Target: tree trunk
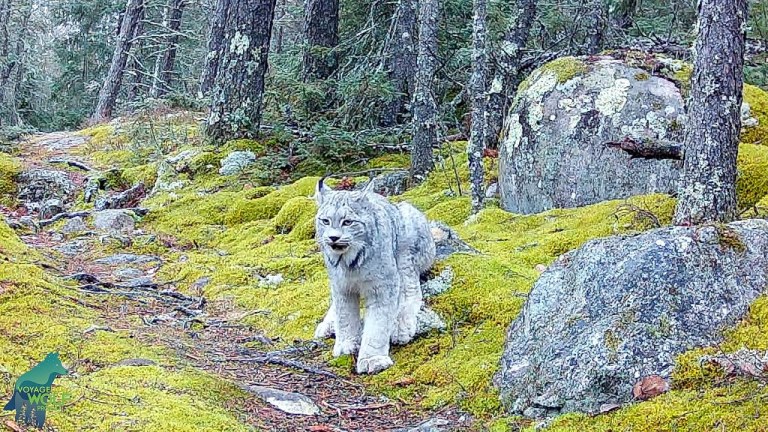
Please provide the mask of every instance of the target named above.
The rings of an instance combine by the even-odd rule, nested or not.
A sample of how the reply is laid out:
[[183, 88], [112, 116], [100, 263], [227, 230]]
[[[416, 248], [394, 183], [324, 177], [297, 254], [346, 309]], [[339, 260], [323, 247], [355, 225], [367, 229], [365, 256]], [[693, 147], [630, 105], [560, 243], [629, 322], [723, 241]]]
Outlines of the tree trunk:
[[467, 148], [471, 188], [472, 215], [482, 210], [485, 196], [484, 187], [484, 178], [483, 155], [485, 143], [486, 103], [487, 50], [487, 7], [486, 0], [474, 0], [472, 68], [472, 75], [470, 79], [469, 91], [472, 103], [471, 114], [471, 127], [470, 138]]
[[417, 52], [416, 41], [418, 28], [417, 27], [418, 0], [400, 0], [393, 16], [392, 28], [386, 42], [384, 63], [395, 94], [393, 99], [385, 106], [382, 112], [380, 122], [382, 126], [392, 126], [399, 123], [398, 116], [404, 112], [407, 104], [414, 92], [414, 72], [417, 66]]
[[146, 72], [141, 60], [144, 42], [143, 39], [136, 39], [144, 33], [144, 22], [143, 22], [146, 12], [146, 6], [144, 6], [140, 13], [139, 20], [134, 33], [133, 38], [135, 42], [133, 50], [134, 54], [129, 73], [133, 78], [130, 86], [128, 90], [127, 100], [132, 101], [136, 100], [142, 91], [144, 76]]
[[684, 165], [674, 223], [681, 225], [690, 225], [711, 222], [730, 222], [737, 216], [735, 187], [737, 154], [741, 125], [740, 110], [742, 105], [743, 75], [747, 12], [747, 0], [699, 0], [698, 35], [695, 45], [695, 57], [688, 111], [688, 122], [684, 143]]
[[496, 67], [493, 81], [490, 87], [487, 106], [486, 143], [487, 148], [497, 148], [504, 120], [511, 101], [517, 88], [522, 80], [521, 62], [524, 49], [527, 43], [532, 25], [537, 12], [537, 0], [516, 0], [516, 12], [509, 18], [509, 22], [500, 47], [495, 50], [498, 54], [496, 61]]
[[589, 55], [594, 55], [600, 52], [603, 46], [607, 27], [606, 6], [604, 0], [593, 0], [584, 12], [587, 16], [587, 33], [586, 50]]
[[622, 0], [616, 4], [610, 14], [611, 27], [622, 30], [626, 30], [632, 27], [634, 23], [634, 15], [637, 8], [638, 0]]
[[183, 11], [187, 4], [187, 0], [170, 0], [165, 12], [164, 26], [168, 34], [165, 38], [165, 47], [162, 52], [158, 57], [155, 64], [152, 87], [150, 93], [152, 97], [157, 98], [162, 97], [170, 91], [174, 73], [174, 67], [181, 27]]
[[227, 19], [231, 5], [231, 0], [217, 0], [211, 24], [207, 45], [208, 52], [200, 81], [199, 96], [202, 97], [207, 96], [213, 87], [215, 81], [218, 74], [218, 69], [224, 52], [223, 50]]
[[303, 72], [305, 81], [317, 79], [321, 80], [330, 77], [337, 67], [337, 56], [333, 50], [339, 42], [338, 28], [339, 24], [339, 0], [306, 0], [305, 6], [304, 32], [306, 45], [303, 58]]
[[21, 120], [16, 107], [16, 84], [17, 70], [19, 67], [19, 50], [21, 43], [12, 39], [10, 30], [12, 18], [12, 10], [13, 4], [11, 0], [0, 0], [0, 126], [15, 126], [19, 124]]
[[206, 130], [207, 138], [216, 144], [220, 144], [233, 139], [257, 137], [260, 123], [271, 33], [275, 7], [275, 0], [241, 0], [230, 6], [227, 21], [229, 25], [225, 33], [223, 53], [212, 93], [210, 109]]
[[434, 168], [433, 147], [437, 145], [437, 108], [433, 88], [433, 82], [437, 68], [438, 34], [439, 0], [419, 0], [419, 33], [417, 69], [413, 103], [413, 120], [414, 134], [411, 152], [411, 176], [416, 183], [423, 181], [429, 172]]
[[94, 113], [90, 119], [94, 122], [99, 122], [111, 118], [121, 86], [123, 76], [135, 32], [144, 8], [144, 0], [128, 0], [120, 28], [120, 32], [117, 38], [116, 44], [110, 68], [104, 83], [99, 93], [97, 105]]

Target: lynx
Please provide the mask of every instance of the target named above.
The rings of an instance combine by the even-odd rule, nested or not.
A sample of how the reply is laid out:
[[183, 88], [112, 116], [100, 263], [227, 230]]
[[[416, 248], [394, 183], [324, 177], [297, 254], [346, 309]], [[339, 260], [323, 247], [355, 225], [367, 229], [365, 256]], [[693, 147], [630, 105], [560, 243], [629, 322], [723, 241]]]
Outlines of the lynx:
[[[367, 188], [362, 191], [334, 191], [325, 186], [322, 179], [318, 183], [315, 196], [319, 207], [316, 219], [316, 239], [322, 251], [331, 286], [331, 306], [315, 333], [315, 338], [325, 338], [335, 334], [333, 356], [358, 353], [356, 372], [374, 374], [389, 368], [393, 363], [389, 355], [390, 344], [405, 344], [412, 340], [416, 331], [416, 317], [422, 305], [420, 275], [431, 267], [435, 258], [435, 245], [426, 217], [409, 203], [393, 205], [384, 197]], [[364, 321], [360, 316], [360, 300], [364, 302]]]

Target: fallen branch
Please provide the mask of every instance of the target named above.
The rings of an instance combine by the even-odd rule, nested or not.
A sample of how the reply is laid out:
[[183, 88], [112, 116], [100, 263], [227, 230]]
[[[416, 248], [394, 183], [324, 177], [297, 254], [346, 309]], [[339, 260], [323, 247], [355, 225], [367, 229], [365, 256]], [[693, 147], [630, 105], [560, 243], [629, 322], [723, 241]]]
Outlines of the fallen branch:
[[661, 160], [665, 159], [682, 160], [683, 156], [682, 148], [680, 145], [671, 143], [652, 143], [645, 141], [637, 141], [629, 137], [625, 137], [622, 141], [616, 142], [610, 142], [606, 143], [606, 147], [611, 148], [616, 148], [624, 151], [632, 156], [632, 158], [654, 159]]
[[64, 218], [69, 219], [77, 217], [87, 217], [90, 215], [90, 211], [77, 211], [79, 212], [60, 213], [48, 219], [39, 220], [36, 224], [40, 227], [44, 227], [52, 224]]
[[55, 164], [58, 163], [63, 163], [76, 168], [80, 169], [84, 171], [92, 171], [92, 168], [85, 164], [81, 162], [73, 160], [61, 158], [53, 158], [49, 160], [49, 163]]

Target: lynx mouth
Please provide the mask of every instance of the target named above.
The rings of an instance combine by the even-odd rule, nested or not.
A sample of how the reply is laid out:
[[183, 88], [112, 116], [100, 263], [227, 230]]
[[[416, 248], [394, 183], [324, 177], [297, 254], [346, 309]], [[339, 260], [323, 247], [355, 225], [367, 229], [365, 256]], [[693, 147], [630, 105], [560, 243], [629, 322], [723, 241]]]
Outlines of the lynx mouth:
[[349, 245], [343, 244], [333, 243], [335, 244], [330, 244], [330, 246], [333, 251], [340, 252], [346, 251]]

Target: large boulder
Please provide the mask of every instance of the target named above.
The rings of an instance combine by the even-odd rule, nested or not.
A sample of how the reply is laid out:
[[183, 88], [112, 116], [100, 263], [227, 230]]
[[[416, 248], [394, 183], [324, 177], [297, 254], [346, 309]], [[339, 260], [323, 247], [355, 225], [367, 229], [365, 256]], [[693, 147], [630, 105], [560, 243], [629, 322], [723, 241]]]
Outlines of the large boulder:
[[509, 329], [499, 371], [494, 380], [500, 391], [503, 403], [511, 412], [533, 417], [543, 417], [574, 411], [597, 413], [602, 407], [631, 402], [633, 386], [644, 379], [668, 380], [677, 355], [696, 347], [712, 346], [722, 341], [722, 330], [739, 322], [751, 304], [768, 287], [768, 221], [756, 219], [721, 225], [694, 227], [667, 227], [636, 235], [594, 240], [560, 257], [540, 278], [532, 289], [522, 312]]
[[[531, 214], [554, 208], [569, 208], [649, 193], [674, 193], [682, 167], [681, 150], [686, 122], [683, 90], [689, 78], [690, 66], [681, 61], [649, 56], [633, 57], [626, 54], [621, 59], [608, 56], [566, 57], [551, 62], [534, 71], [521, 86], [506, 121], [501, 139], [499, 175], [501, 203], [505, 209], [516, 213]], [[753, 131], [759, 122], [746, 102], [742, 108], [745, 128]]]
[[50, 199], [58, 199], [66, 202], [72, 199], [77, 188], [77, 186], [66, 173], [59, 171], [40, 169], [32, 169], [23, 172], [19, 175], [18, 180], [19, 191], [18, 198], [25, 203], [36, 204], [41, 204]]

